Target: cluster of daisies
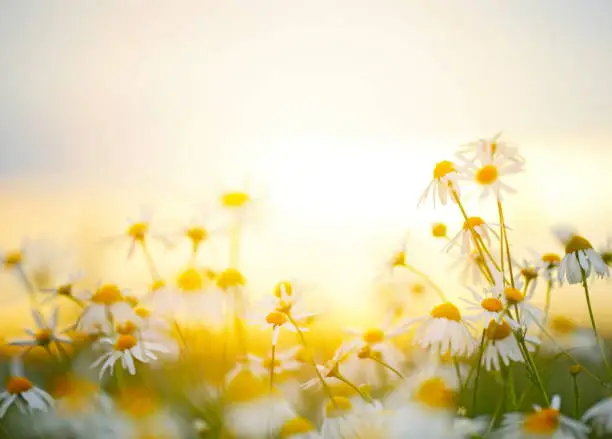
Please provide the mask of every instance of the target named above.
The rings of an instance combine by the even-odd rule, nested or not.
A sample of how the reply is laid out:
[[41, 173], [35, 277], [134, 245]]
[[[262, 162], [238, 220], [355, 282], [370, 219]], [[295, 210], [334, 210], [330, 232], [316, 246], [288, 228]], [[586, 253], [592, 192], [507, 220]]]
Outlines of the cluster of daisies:
[[[391, 291], [386, 315], [380, 326], [347, 330], [345, 339], [329, 357], [316, 350], [309, 333], [316, 320], [302, 299], [308, 289], [291, 279], [277, 282], [263, 300], [251, 303], [246, 278], [239, 269], [240, 235], [253, 199], [246, 191], [226, 192], [219, 200], [229, 219], [218, 232], [229, 244], [228, 268], [217, 271], [198, 263], [198, 255], [213, 233], [206, 223], [193, 221], [179, 235], [190, 244], [189, 263], [171, 279], [161, 275], [150, 247], [156, 241], [172, 248], [173, 240], [153, 232], [148, 214], [130, 223], [121, 237], [130, 243], [130, 256], [138, 250], [148, 265], [153, 283], [144, 291], [130, 291], [115, 283], [101, 282], [88, 289], [79, 287], [84, 275], [44, 272], [51, 264], [41, 264], [28, 247], [0, 254], [3, 270], [15, 276], [29, 296], [35, 328], [26, 330], [27, 338], [8, 341], [12, 355], [4, 393], [0, 393], [0, 418], [24, 435], [102, 438], [166, 439], [199, 437], [249, 439], [457, 439], [477, 437], [579, 439], [612, 433], [612, 398], [604, 399], [581, 413], [576, 377], [586, 376], [605, 389], [612, 384], [612, 370], [591, 300], [590, 286], [596, 278], [608, 277], [612, 256], [611, 243], [598, 252], [584, 236], [569, 228], [555, 228], [562, 252], [532, 253], [518, 260], [509, 243], [502, 196], [515, 192], [505, 180], [524, 169], [525, 161], [516, 148], [496, 136], [461, 146], [454, 159], [436, 163], [432, 180], [420, 200], [453, 206], [463, 220], [458, 234], [449, 237], [446, 224], [434, 223], [431, 235], [445, 241], [444, 252], [456, 252], [464, 266], [463, 297], [452, 302], [443, 289], [413, 264], [405, 247], [391, 254], [377, 280]], [[563, 356], [571, 363], [566, 375], [574, 384], [572, 417], [562, 414], [560, 396], [550, 394], [540, 359]], [[566, 282], [582, 289], [591, 327], [580, 327], [572, 317], [550, 314], [552, 292]], [[36, 369], [35, 352], [44, 351], [62, 373], [48, 391], [34, 384], [23, 367]], [[499, 216], [493, 224], [469, 215], [467, 202], [471, 190], [494, 202]], [[428, 314], [417, 318], [406, 314], [416, 296], [431, 295], [435, 301]], [[58, 309], [69, 304], [78, 311], [73, 324], [59, 326]], [[485, 374], [494, 377], [495, 401], [481, 402]], [[254, 353], [252, 333], [263, 330], [267, 341], [264, 355]], [[210, 341], [195, 346], [190, 329], [195, 324], [206, 329]], [[181, 389], [166, 401], [162, 396], [165, 382]], [[529, 412], [520, 412], [529, 395], [539, 403]], [[213, 342], [222, 347], [212, 360], [196, 351], [213, 351]], [[535, 302], [536, 292], [545, 292], [544, 307]], [[283, 333], [294, 342], [287, 348], [279, 342]], [[209, 379], [208, 369], [220, 369], [217, 379]], [[34, 422], [7, 422], [31, 417]], [[521, 388], [516, 377], [527, 377]]]

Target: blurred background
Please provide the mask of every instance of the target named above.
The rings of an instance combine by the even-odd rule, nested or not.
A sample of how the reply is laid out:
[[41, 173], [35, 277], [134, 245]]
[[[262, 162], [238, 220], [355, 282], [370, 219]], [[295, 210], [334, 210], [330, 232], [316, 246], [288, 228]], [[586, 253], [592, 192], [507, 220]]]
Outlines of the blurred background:
[[[515, 257], [528, 256], [527, 249], [562, 251], [548, 228], [557, 223], [573, 224], [599, 247], [611, 231], [612, 99], [612, 3], [605, 0], [469, 1], [261, 1], [1, 2], [0, 9], [0, 249], [16, 247], [23, 237], [44, 237], [73, 250], [77, 263], [88, 271], [91, 281], [111, 278], [144, 291], [150, 279], [140, 254], [128, 262], [126, 246], [100, 246], [101, 239], [124, 232], [127, 216], [135, 217], [141, 204], [154, 205], [159, 228], [174, 231], [205, 204], [214, 223], [218, 193], [248, 183], [259, 205], [243, 240], [242, 267], [253, 295], [268, 293], [277, 280], [294, 276], [312, 285], [309, 299], [344, 324], [371, 318], [370, 305], [376, 298], [373, 278], [409, 231], [409, 261], [435, 277], [451, 297], [466, 293], [448, 255], [440, 253], [442, 244], [428, 235], [432, 221], [445, 221], [452, 235], [460, 225], [460, 215], [452, 208], [415, 208], [436, 161], [451, 157], [458, 145], [503, 130], [505, 138], [519, 145], [528, 162], [525, 173], [508, 181], [520, 192], [505, 202]], [[15, 310], [28, 304], [14, 279], [3, 275], [0, 282], [2, 332], [8, 335], [24, 325]], [[587, 314], [579, 287], [560, 290], [553, 300], [553, 312], [562, 312], [584, 321]], [[609, 282], [598, 282], [594, 299], [600, 322], [612, 327], [612, 299]], [[162, 272], [169, 277], [177, 270], [184, 254], [156, 254]], [[225, 242], [219, 238], [205, 262], [223, 269]], [[473, 199], [468, 210], [496, 222], [495, 210]], [[425, 312], [415, 305], [413, 314]]]

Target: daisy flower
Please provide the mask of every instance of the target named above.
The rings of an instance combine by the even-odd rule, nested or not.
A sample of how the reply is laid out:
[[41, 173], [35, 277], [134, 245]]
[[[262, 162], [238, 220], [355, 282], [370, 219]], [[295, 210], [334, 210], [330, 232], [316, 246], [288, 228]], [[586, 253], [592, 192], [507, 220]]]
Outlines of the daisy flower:
[[[491, 246], [491, 239], [490, 234], [496, 237], [498, 236], [491, 226], [486, 223], [481, 217], [469, 217], [464, 223], [461, 230], [447, 243], [447, 251], [456, 246], [459, 246], [462, 254], [469, 254], [473, 248], [477, 250], [481, 240], [489, 249]], [[476, 238], [472, 231], [472, 229], [477, 236]]]
[[297, 416], [288, 420], [281, 426], [279, 433], [279, 439], [321, 439], [313, 424], [305, 418]]
[[230, 382], [244, 371], [250, 373], [254, 373], [259, 376], [264, 377], [264, 375], [260, 369], [257, 367], [265, 363], [264, 359], [251, 353], [247, 353], [247, 355], [238, 357], [233, 368], [229, 370], [225, 377], [225, 382], [227, 386]]
[[112, 329], [112, 324], [111, 319], [115, 322], [135, 321], [133, 309], [124, 296], [125, 290], [120, 289], [116, 284], [109, 283], [105, 284], [100, 284], [98, 288], [92, 293], [87, 292], [88, 298], [88, 305], [83, 310], [77, 322], [77, 328], [84, 331], [109, 333]]
[[575, 234], [567, 243], [565, 247], [565, 255], [562, 260], [559, 269], [558, 278], [561, 283], [565, 279], [571, 284], [581, 283], [584, 277], [588, 278], [593, 272], [599, 277], [609, 277], [609, 268], [600, 255], [593, 248], [590, 242], [586, 239]]
[[321, 428], [321, 436], [325, 439], [355, 439], [359, 438], [366, 420], [372, 416], [380, 415], [380, 406], [368, 404], [361, 400], [352, 400], [348, 398], [340, 396], [334, 396], [326, 402], [323, 411], [323, 420]]
[[[317, 364], [316, 366], [327, 386], [336, 386], [342, 382], [337, 378], [341, 376], [339, 368], [341, 364], [345, 362], [348, 359], [352, 352], [351, 347], [342, 344], [336, 351], [331, 359], [324, 364]], [[319, 388], [322, 384], [319, 378], [317, 377], [302, 383], [302, 389], [314, 388], [313, 387]]]
[[[486, 337], [489, 342], [487, 347], [482, 356], [482, 363], [488, 371], [500, 369], [500, 360], [505, 366], [509, 366], [511, 361], [518, 362], [524, 362], [523, 354], [514, 334], [512, 326], [504, 319], [498, 322], [497, 320], [491, 320], [488, 325], [485, 332]], [[537, 338], [525, 335], [524, 339], [528, 352], [535, 352], [535, 346], [541, 342]]]
[[36, 310], [32, 310], [32, 316], [36, 325], [36, 329], [26, 329], [25, 332], [32, 338], [25, 340], [16, 340], [9, 343], [10, 345], [19, 346], [27, 346], [31, 347], [38, 346], [48, 349], [52, 343], [59, 344], [63, 343], [68, 344], [72, 343], [72, 339], [56, 334], [59, 309], [56, 307], [53, 312], [51, 317], [48, 322], [46, 320], [40, 312]]
[[452, 269], [462, 266], [460, 276], [463, 284], [470, 284], [479, 285], [483, 283], [488, 284], [489, 282], [487, 278], [482, 272], [487, 272], [484, 263], [488, 267], [490, 272], [494, 272], [495, 269], [488, 259], [484, 260], [476, 249], [474, 249], [468, 254], [459, 254], [456, 259], [449, 268]]
[[454, 192], [458, 198], [460, 195], [460, 188], [458, 182], [458, 173], [454, 163], [450, 161], [441, 161], [436, 164], [433, 171], [433, 178], [419, 199], [418, 205], [422, 205], [426, 200], [431, 191], [434, 205], [435, 207], [436, 199], [437, 197], [444, 206], [447, 202], [449, 197], [449, 191], [452, 198]]
[[459, 310], [455, 305], [449, 302], [445, 302], [434, 307], [431, 311], [429, 316], [415, 319], [408, 319], [404, 322], [408, 326], [419, 323], [415, 337], [414, 343], [418, 344], [423, 348], [430, 348], [437, 352], [444, 353], [449, 352], [453, 355], [470, 355], [473, 351], [475, 347], [475, 342], [469, 328], [469, 323], [463, 319]]
[[37, 387], [25, 376], [22, 363], [20, 357], [13, 357], [11, 361], [10, 370], [10, 375], [7, 382], [5, 391], [0, 394], [0, 418], [3, 418], [9, 408], [14, 404], [18, 407], [22, 414], [31, 413], [34, 411], [39, 411], [46, 412], [54, 405], [54, 401], [48, 393]]
[[612, 398], [608, 397], [600, 401], [588, 409], [584, 414], [581, 420], [586, 423], [590, 423], [593, 427], [593, 429], [598, 436], [604, 436], [605, 434], [612, 433]]
[[538, 406], [534, 406], [534, 411], [528, 414], [518, 413], [505, 414], [500, 428], [497, 432], [500, 439], [587, 439], [590, 429], [586, 425], [579, 421], [566, 417], [560, 413], [561, 400], [559, 396], [555, 395], [552, 399], [551, 408], [542, 408]]
[[539, 278], [541, 277], [540, 270], [542, 270], [542, 266], [539, 261], [533, 262], [523, 259], [523, 262], [512, 262], [515, 267], [515, 275], [514, 279], [516, 284], [521, 280], [526, 284], [529, 289], [528, 295], [533, 296], [534, 292], [537, 287]]
[[27, 275], [37, 289], [47, 288], [55, 283], [57, 276], [70, 271], [74, 266], [74, 254], [68, 250], [60, 248], [52, 242], [46, 239], [37, 239], [28, 241], [27, 258], [27, 263], [23, 265], [27, 268]]
[[274, 371], [275, 375], [280, 375], [297, 371], [301, 369], [304, 364], [296, 360], [296, 352], [301, 349], [299, 345], [292, 348], [284, 351], [277, 351], [273, 360], [269, 357], [264, 359], [250, 354], [250, 360], [252, 365], [251, 370], [256, 374], [262, 377], [268, 377], [270, 373], [270, 369], [274, 366]]
[[591, 329], [579, 327], [577, 323], [569, 317], [562, 315], [554, 315], [547, 320], [548, 331], [553, 340], [543, 344], [543, 349], [552, 353], [558, 353], [562, 351], [570, 351], [577, 356], [583, 357], [593, 361], [599, 360], [600, 356], [597, 341]]
[[486, 325], [492, 320], [499, 320], [502, 312], [506, 308], [504, 301], [499, 292], [495, 291], [490, 288], [483, 288], [482, 293], [478, 293], [474, 288], [467, 287], [471, 293], [472, 299], [461, 298], [468, 306], [467, 311], [475, 313], [465, 318], [467, 319], [482, 323]]
[[609, 236], [606, 241], [606, 243], [604, 247], [603, 245], [599, 251], [599, 253], [602, 259], [608, 266], [612, 266], [612, 236]]
[[108, 369], [113, 376], [113, 370], [116, 362], [120, 360], [122, 368], [125, 369], [132, 375], [136, 375], [136, 361], [143, 363], [147, 363], [158, 359], [158, 353], [167, 354], [171, 352], [170, 348], [156, 341], [150, 341], [143, 339], [142, 334], [135, 333], [123, 333], [119, 332], [113, 337], [107, 337], [100, 339], [100, 344], [111, 349], [97, 359], [90, 367], [95, 368], [102, 366], [99, 373], [99, 378], [102, 379], [107, 369]]
[[498, 201], [502, 199], [502, 191], [509, 193], [515, 193], [516, 191], [501, 180], [503, 178], [523, 171], [524, 162], [520, 161], [511, 160], [499, 154], [491, 154], [480, 156], [479, 163], [474, 162], [470, 162], [460, 169], [461, 173], [478, 184], [482, 190], [480, 198], [483, 199], [487, 197], [492, 193]]
[[531, 303], [535, 290], [531, 289], [525, 294], [520, 290], [524, 290], [524, 283], [522, 279], [517, 279], [513, 287], [509, 285], [504, 285], [502, 280], [498, 279], [494, 286], [491, 287], [492, 291], [498, 294], [504, 301], [504, 303], [512, 308], [518, 309], [519, 314], [517, 317], [517, 322], [529, 325], [534, 322], [534, 320], [541, 323], [544, 318], [544, 312], [536, 306]]
[[400, 405], [406, 401], [406, 390], [410, 393], [414, 388], [414, 384], [433, 377], [437, 377], [441, 378], [453, 388], [459, 388], [459, 378], [457, 375], [457, 369], [462, 380], [466, 379], [470, 371], [472, 363], [469, 357], [465, 356], [454, 356], [449, 353], [442, 354], [425, 350], [418, 350], [414, 355], [413, 374], [404, 381], [404, 390], [398, 389], [398, 396], [401, 395]]
[[0, 251], [0, 265], [5, 271], [22, 270], [24, 262], [28, 255], [28, 247], [29, 241], [23, 240], [21, 244], [18, 248]]
[[524, 163], [525, 159], [519, 152], [517, 147], [508, 143], [509, 142], [499, 140], [502, 134], [501, 131], [491, 138], [485, 139], [485, 138], [462, 145], [456, 154], [459, 159], [465, 162], [471, 162], [475, 160], [482, 161], [489, 157], [498, 156], [519, 163]]
[[578, 235], [578, 232], [576, 228], [572, 226], [564, 224], [559, 224], [552, 227], [551, 230], [553, 234], [559, 241], [563, 246], [567, 245], [568, 243], [573, 237]]
[[47, 296], [39, 303], [44, 304], [59, 298], [65, 298], [83, 307], [86, 305], [77, 297], [82, 295], [83, 291], [75, 291], [75, 283], [83, 279], [85, 276], [84, 272], [76, 272], [68, 275], [63, 282], [56, 283], [54, 287], [50, 288], [41, 288], [39, 291]]

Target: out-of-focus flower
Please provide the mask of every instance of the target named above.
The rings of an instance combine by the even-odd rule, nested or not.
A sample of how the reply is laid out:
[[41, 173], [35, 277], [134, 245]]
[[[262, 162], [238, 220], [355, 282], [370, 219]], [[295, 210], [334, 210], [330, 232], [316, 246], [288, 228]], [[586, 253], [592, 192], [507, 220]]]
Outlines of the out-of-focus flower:
[[324, 439], [331, 439], [358, 438], [360, 433], [363, 433], [362, 429], [368, 417], [378, 415], [381, 408], [377, 405], [371, 405], [363, 402], [363, 400], [353, 400], [340, 396], [335, 396], [326, 402], [323, 411], [324, 415], [321, 430], [321, 434]]
[[553, 341], [546, 339], [542, 346], [543, 350], [552, 353], [558, 353], [564, 351], [571, 351], [573, 355], [597, 362], [600, 358], [597, 341], [591, 329], [579, 327], [577, 323], [570, 317], [563, 315], [553, 315], [547, 320], [548, 332], [553, 339]]
[[130, 304], [128, 303], [124, 294], [125, 290], [120, 289], [116, 284], [107, 283], [105, 284], [100, 284], [94, 292], [86, 294], [88, 302], [77, 322], [77, 329], [88, 332], [107, 333], [111, 333], [113, 324], [110, 318], [116, 323], [128, 321], [135, 321], [135, 317], [134, 312]]
[[[512, 326], [505, 320], [498, 321], [496, 320], [491, 320], [488, 325], [485, 332], [486, 338], [489, 342], [487, 347], [482, 356], [482, 362], [487, 370], [500, 370], [500, 360], [505, 366], [509, 366], [510, 362], [524, 362], [524, 358], [521, 350], [513, 332]], [[540, 340], [531, 336], [525, 335], [524, 339], [528, 352], [535, 352], [535, 346], [539, 344]]]
[[473, 162], [477, 160], [482, 162], [491, 157], [501, 157], [510, 161], [521, 163], [525, 163], [525, 158], [519, 152], [517, 147], [505, 141], [499, 141], [502, 133], [500, 132], [490, 138], [483, 138], [460, 146], [456, 155], [461, 160], [465, 162]]
[[300, 346], [296, 346], [284, 351], [279, 351], [275, 353], [274, 361], [271, 357], [266, 358], [262, 358], [252, 355], [250, 357], [253, 372], [262, 377], [268, 377], [273, 365], [275, 375], [282, 375], [282, 374], [294, 372], [302, 368], [303, 364], [295, 359], [296, 353], [300, 348]]
[[23, 369], [23, 365], [19, 357], [13, 357], [11, 361], [10, 372], [10, 376], [6, 384], [6, 390], [0, 394], [0, 418], [4, 417], [8, 409], [14, 404], [18, 407], [22, 414], [32, 413], [32, 411], [41, 411], [46, 412], [54, 405], [54, 401], [49, 394], [36, 386], [26, 377]]
[[84, 292], [75, 290], [75, 283], [83, 279], [85, 275], [84, 272], [74, 272], [76, 273], [71, 273], [62, 281], [55, 283], [55, 287], [45, 288], [41, 288], [39, 291], [47, 296], [39, 303], [45, 304], [51, 301], [62, 297], [70, 300], [82, 306], [84, 305], [78, 297]]
[[600, 255], [593, 248], [590, 242], [582, 236], [574, 235], [565, 246], [565, 255], [561, 262], [558, 275], [560, 283], [566, 279], [570, 284], [574, 284], [582, 282], [583, 276], [588, 279], [593, 273], [600, 277], [609, 277], [609, 268]]
[[434, 205], [435, 207], [436, 199], [437, 197], [444, 206], [447, 202], [450, 195], [451, 199], [453, 191], [459, 198], [460, 194], [460, 188], [458, 182], [458, 173], [455, 164], [450, 161], [441, 161], [436, 164], [433, 171], [433, 178], [421, 196], [418, 205], [423, 204], [431, 191]]
[[45, 348], [49, 348], [52, 343], [64, 343], [69, 344], [73, 342], [70, 338], [57, 334], [57, 326], [59, 309], [55, 308], [48, 322], [38, 310], [32, 310], [32, 316], [36, 325], [36, 329], [26, 329], [25, 332], [32, 338], [25, 340], [15, 340], [10, 342], [11, 345], [20, 346], [39, 346]]
[[546, 438], [555, 439], [586, 439], [591, 429], [581, 422], [567, 417], [560, 413], [561, 400], [559, 396], [555, 395], [552, 399], [550, 408], [542, 408], [538, 406], [534, 406], [534, 411], [528, 414], [518, 413], [513, 413], [505, 414], [500, 429], [496, 432], [501, 439], [542, 439]]
[[321, 439], [313, 424], [305, 418], [299, 416], [288, 420], [281, 426], [279, 433], [279, 439]]
[[459, 254], [454, 262], [450, 266], [451, 269], [462, 265], [461, 275], [460, 276], [463, 284], [468, 284], [479, 285], [483, 283], [489, 283], [487, 278], [483, 272], [487, 272], [485, 265], [489, 268], [489, 272], [493, 273], [495, 269], [492, 264], [488, 259], [484, 260], [476, 249], [474, 249], [468, 254]]
[[593, 427], [594, 432], [599, 436], [604, 436], [605, 434], [612, 433], [612, 397], [608, 397], [598, 402], [589, 408], [584, 414], [581, 420], [586, 423], [590, 423]]
[[[480, 245], [481, 240], [487, 247], [491, 247], [491, 240], [490, 233], [497, 237], [496, 233], [490, 225], [486, 223], [481, 217], [469, 217], [464, 223], [461, 230], [447, 243], [447, 251], [456, 246], [459, 246], [462, 254], [469, 254], [472, 248], [477, 249]], [[474, 237], [474, 232], [478, 236]]]
[[497, 200], [502, 200], [502, 191], [508, 193], [516, 193], [514, 189], [502, 181], [503, 178], [523, 171], [524, 162], [509, 159], [500, 154], [494, 154], [490, 154], [481, 156], [478, 162], [469, 162], [464, 166], [458, 169], [460, 173], [476, 183], [481, 189], [481, 193], [480, 198], [483, 199], [487, 197], [492, 193]]
[[[478, 293], [474, 288], [468, 286], [468, 288], [472, 295], [472, 299], [461, 299], [469, 305], [467, 309], [470, 312], [474, 312], [474, 314], [466, 317], [466, 319], [475, 321], [486, 325], [492, 320], [499, 320], [506, 307], [505, 302], [499, 292], [495, 291], [491, 288], [483, 288], [482, 293]], [[516, 323], [510, 318], [511, 325]]]

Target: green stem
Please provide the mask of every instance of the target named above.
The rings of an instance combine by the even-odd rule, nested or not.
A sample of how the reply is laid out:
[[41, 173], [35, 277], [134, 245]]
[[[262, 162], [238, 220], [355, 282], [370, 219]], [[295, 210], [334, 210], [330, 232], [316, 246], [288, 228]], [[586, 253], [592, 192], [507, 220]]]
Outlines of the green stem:
[[273, 389], [274, 383], [274, 373], [275, 365], [276, 349], [276, 345], [272, 343], [271, 350], [271, 359], [270, 370], [269, 375], [270, 389]]
[[577, 375], [573, 374], [572, 375], [573, 386], [574, 396], [574, 418], [576, 419], [580, 419], [580, 404], [579, 387], [577, 381]]
[[479, 351], [478, 362], [476, 366], [476, 377], [475, 377], [473, 393], [472, 398], [472, 412], [475, 413], [477, 406], [477, 394], [479, 383], [480, 374], [482, 363], [482, 359], [484, 352], [484, 347], [485, 343], [484, 342], [486, 331], [487, 330], [483, 330], [481, 341], [481, 347]]
[[457, 377], [459, 389], [461, 389], [463, 388], [463, 384], [459, 364], [456, 357], [453, 357], [453, 361], [455, 370]]
[[408, 264], [404, 263], [404, 267], [415, 274], [420, 277], [429, 285], [434, 289], [442, 301], [447, 302], [446, 296], [442, 290], [431, 278], [421, 271], [414, 267]]
[[153, 281], [157, 281], [162, 279], [157, 269], [152, 256], [146, 243], [144, 239], [139, 241], [149, 270]]
[[338, 372], [335, 376], [337, 379], [346, 384], [358, 394], [365, 401], [369, 403], [373, 403], [373, 402], [372, 398], [367, 395], [357, 386], [349, 380], [339, 373]]
[[532, 357], [524, 340], [515, 333], [513, 333], [518, 343], [524, 358], [526, 362], [531, 370], [533, 376], [546, 404], [546, 406], [550, 406], [550, 401], [544, 385], [536, 365]]
[[404, 378], [403, 374], [401, 373], [395, 368], [376, 356], [372, 355], [372, 356], [368, 357], [373, 360], [382, 366], [386, 368], [402, 379]]
[[505, 221], [503, 211], [502, 204], [500, 200], [498, 200], [498, 210], [501, 226], [501, 231], [504, 242], [502, 244], [502, 249], [505, 242], [506, 253], [508, 264], [509, 274], [511, 286], [514, 288], [514, 279], [513, 272], [512, 263], [509, 245], [507, 234]]
[[545, 314], [543, 322], [543, 326], [546, 326], [548, 320], [551, 302], [551, 294], [553, 283], [551, 279], [549, 279], [547, 283], [546, 297], [545, 300], [545, 309], [544, 307]]

